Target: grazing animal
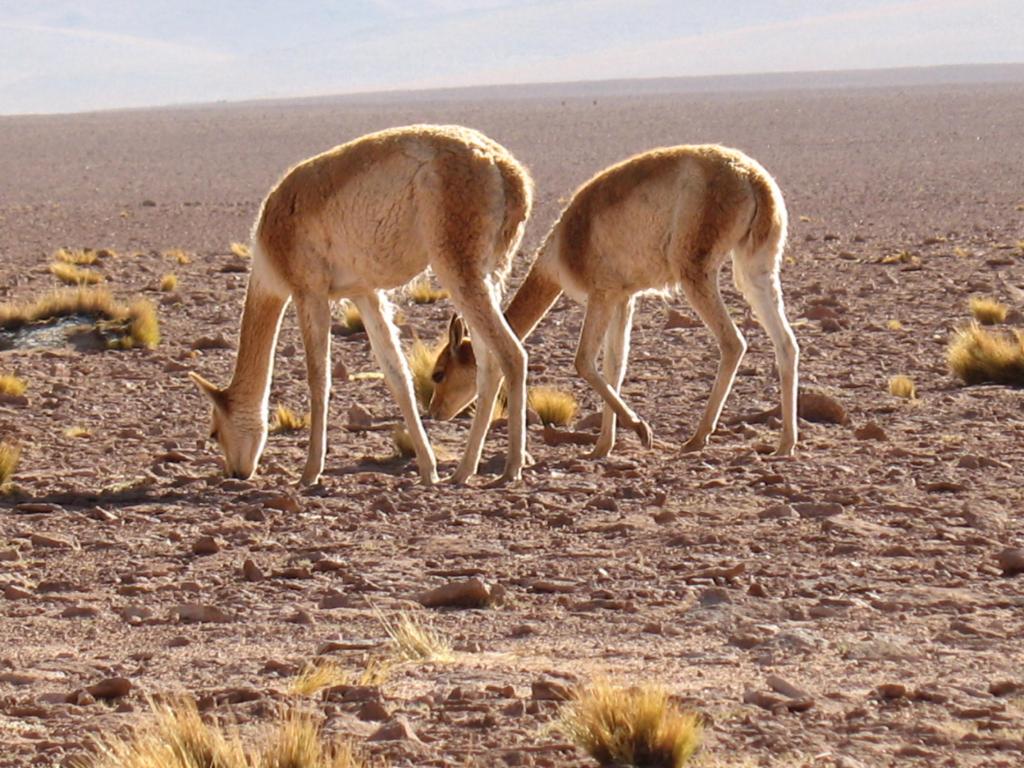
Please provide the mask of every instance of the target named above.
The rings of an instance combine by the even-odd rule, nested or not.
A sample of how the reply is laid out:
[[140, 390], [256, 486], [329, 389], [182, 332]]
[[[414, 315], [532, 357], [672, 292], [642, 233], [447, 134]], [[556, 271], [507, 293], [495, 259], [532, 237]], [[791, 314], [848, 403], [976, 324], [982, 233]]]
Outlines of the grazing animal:
[[[703, 449], [714, 430], [747, 344], [729, 315], [719, 292], [718, 277], [724, 261], [731, 254], [735, 282], [766, 330], [774, 346], [781, 383], [783, 429], [776, 455], [791, 456], [797, 440], [798, 345], [784, 312], [778, 271], [787, 234], [787, 215], [782, 195], [772, 177], [755, 161], [736, 150], [713, 144], [656, 149], [630, 158], [597, 174], [577, 191], [546, 238], [529, 273], [511, 301], [505, 317], [521, 339], [528, 336], [563, 291], [587, 307], [575, 361], [577, 371], [605, 400], [601, 430], [591, 457], [606, 457], [614, 447], [616, 416], [637, 433], [645, 447], [652, 446], [652, 429], [621, 399], [620, 388], [625, 372], [635, 298], [642, 292], [681, 289], [717, 341], [721, 355], [717, 375], [696, 432], [683, 448], [688, 451]], [[450, 326], [448, 343], [436, 361], [430, 414], [438, 418], [451, 417], [473, 400], [474, 350], [458, 318]], [[603, 376], [597, 367], [598, 352], [603, 348]]]
[[[406, 284], [430, 266], [473, 334], [481, 399], [504, 378], [509, 381], [509, 447], [503, 480], [519, 479], [525, 456], [526, 352], [500, 311], [502, 282], [519, 243], [532, 205], [532, 181], [526, 169], [503, 147], [477, 131], [457, 126], [416, 125], [373, 133], [306, 160], [289, 170], [263, 201], [252, 235], [252, 266], [247, 287], [234, 375], [227, 388], [219, 388], [193, 372], [191, 377], [212, 403], [212, 435], [222, 447], [228, 475], [246, 479], [253, 474], [265, 445], [274, 350], [283, 313], [290, 299], [294, 301], [305, 349], [311, 402], [310, 441], [301, 483], [314, 484], [323, 472], [330, 379], [331, 300], [347, 296], [359, 309], [374, 352], [401, 411], [414, 447], [420, 476], [427, 485], [438, 481], [436, 460], [417, 411], [412, 380], [384, 291]], [[469, 446], [454, 478], [462, 482], [476, 471], [490, 410], [478, 412], [472, 424]]]

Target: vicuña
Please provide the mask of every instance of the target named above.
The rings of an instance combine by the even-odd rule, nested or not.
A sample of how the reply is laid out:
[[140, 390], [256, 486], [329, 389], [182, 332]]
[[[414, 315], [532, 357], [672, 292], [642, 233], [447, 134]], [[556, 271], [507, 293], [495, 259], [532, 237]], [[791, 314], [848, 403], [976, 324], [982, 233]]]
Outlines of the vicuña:
[[[792, 455], [797, 439], [798, 345], [785, 315], [778, 272], [787, 232], [787, 214], [779, 187], [760, 164], [738, 151], [712, 144], [655, 149], [628, 159], [597, 174], [577, 191], [542, 245], [532, 267], [507, 308], [506, 318], [521, 339], [529, 335], [563, 291], [587, 307], [575, 360], [576, 370], [605, 401], [601, 430], [591, 456], [605, 457], [614, 447], [616, 416], [637, 433], [644, 447], [652, 446], [652, 428], [621, 399], [620, 390], [625, 371], [635, 299], [639, 293], [680, 288], [716, 339], [721, 353], [718, 371], [703, 416], [683, 450], [702, 449], [715, 429], [747, 344], [732, 320], [719, 293], [719, 272], [731, 253], [735, 283], [768, 333], [774, 347], [781, 384], [783, 428], [776, 454]], [[475, 350], [457, 319], [452, 322], [449, 342], [437, 360], [434, 373], [435, 388], [429, 412], [436, 417], [452, 416], [471, 402], [476, 393], [474, 386]], [[603, 374], [596, 360], [603, 349]]]
[[[503, 480], [520, 478], [525, 454], [526, 353], [501, 313], [501, 283], [520, 241], [532, 201], [532, 183], [527, 171], [506, 149], [482, 134], [464, 127], [416, 125], [370, 134], [304, 161], [288, 171], [263, 202], [252, 235], [252, 265], [245, 298], [236, 364], [230, 384], [221, 389], [193, 372], [192, 378], [213, 404], [212, 435], [222, 447], [228, 475], [248, 479], [254, 472], [266, 443], [268, 407], [275, 344], [285, 307], [293, 299], [305, 348], [311, 404], [310, 441], [301, 483], [314, 484], [323, 472], [330, 379], [331, 301], [346, 296], [358, 307], [376, 357], [400, 409], [414, 445], [419, 472], [425, 484], [438, 482], [436, 460], [417, 411], [412, 380], [384, 291], [404, 285], [430, 267], [445, 288], [472, 335], [476, 360], [481, 360], [477, 384], [482, 402], [493, 399], [503, 376], [509, 383], [509, 446]], [[491, 408], [481, 408], [474, 417], [468, 447], [454, 478], [462, 482], [476, 471]]]

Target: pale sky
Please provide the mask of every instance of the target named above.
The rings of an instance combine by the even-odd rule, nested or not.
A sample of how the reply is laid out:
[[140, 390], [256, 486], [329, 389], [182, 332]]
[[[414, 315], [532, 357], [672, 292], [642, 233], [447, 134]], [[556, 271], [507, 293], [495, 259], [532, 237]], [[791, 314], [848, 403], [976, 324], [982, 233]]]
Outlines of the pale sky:
[[1024, 62], [1024, 0], [685, 0], [350, 0], [342, 3], [317, 0], [0, 0], [0, 114], [77, 111], [110, 108], [473, 85], [984, 63]]

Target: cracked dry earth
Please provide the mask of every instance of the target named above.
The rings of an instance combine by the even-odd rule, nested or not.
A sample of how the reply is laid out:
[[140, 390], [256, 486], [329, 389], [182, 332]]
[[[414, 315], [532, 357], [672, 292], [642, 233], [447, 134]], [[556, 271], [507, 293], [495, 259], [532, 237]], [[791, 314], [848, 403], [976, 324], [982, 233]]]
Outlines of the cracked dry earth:
[[[113, 248], [99, 267], [116, 296], [147, 295], [158, 303], [164, 339], [155, 351], [84, 352], [65, 347], [0, 351], [0, 369], [28, 381], [27, 401], [0, 403], [0, 433], [24, 446], [15, 492], [0, 503], [0, 766], [66, 766], [100, 730], [122, 732], [146, 712], [146, 695], [187, 690], [210, 712], [256, 729], [286, 697], [293, 674], [320, 653], [356, 671], [387, 642], [377, 613], [422, 615], [453, 640], [455, 662], [403, 666], [375, 691], [336, 690], [308, 703], [323, 715], [327, 734], [348, 734], [395, 766], [584, 766], [591, 762], [552, 728], [560, 687], [604, 674], [620, 681], [659, 681], [709, 720], [704, 766], [1020, 766], [1024, 758], [1024, 577], [1003, 575], [998, 553], [1024, 544], [1024, 421], [1020, 391], [994, 386], [962, 388], [945, 369], [944, 350], [972, 295], [991, 295], [1024, 310], [1023, 84], [957, 86], [628, 96], [418, 101], [336, 100], [0, 119], [0, 301], [23, 300], [52, 289], [48, 255], [60, 245]], [[457, 122], [483, 129], [528, 164], [537, 180], [537, 205], [509, 288], [521, 280], [529, 254], [577, 184], [610, 162], [658, 144], [716, 141], [742, 147], [778, 177], [793, 225], [783, 275], [788, 311], [802, 345], [802, 384], [834, 396], [850, 415], [846, 425], [804, 422], [797, 459], [772, 462], [757, 451], [777, 438], [776, 424], [738, 419], [776, 404], [777, 388], [768, 341], [730, 286], [727, 298], [752, 345], [716, 436], [698, 456], [674, 450], [695, 426], [718, 356], [682, 299], [642, 301], [624, 394], [651, 423], [660, 442], [650, 451], [624, 432], [610, 460], [585, 462], [583, 445], [547, 445], [538, 426], [529, 435], [535, 464], [520, 487], [421, 488], [411, 462], [393, 459], [388, 429], [347, 429], [357, 404], [382, 428], [399, 417], [374, 364], [365, 335], [334, 335], [333, 356], [355, 379], [334, 381], [327, 470], [320, 488], [295, 490], [305, 446], [303, 434], [272, 435], [259, 476], [250, 483], [223, 479], [206, 436], [207, 407], [184, 373], [194, 368], [220, 383], [229, 375], [246, 274], [227, 246], [245, 238], [262, 196], [289, 163], [373, 129], [413, 122]], [[571, 368], [582, 311], [563, 298], [529, 342], [531, 382], [572, 389], [587, 416], [598, 408]], [[504, 589], [504, 605], [482, 610], [426, 609], [416, 599], [426, 589], [474, 577]], [[290, 313], [279, 346], [271, 404], [307, 407], [301, 345]], [[406, 340], [439, 336], [450, 309], [397, 299]], [[468, 421], [426, 424], [449, 472], [463, 444]], [[921, 396], [913, 402], [889, 396], [886, 382], [895, 373], [913, 376]], [[495, 427], [483, 470], [500, 470], [504, 434]], [[180, 279], [173, 295], [154, 288], [169, 271]], [[184, 266], [162, 254], [175, 247], [193, 255]], [[88, 429], [88, 437], [65, 437], [72, 425]]]

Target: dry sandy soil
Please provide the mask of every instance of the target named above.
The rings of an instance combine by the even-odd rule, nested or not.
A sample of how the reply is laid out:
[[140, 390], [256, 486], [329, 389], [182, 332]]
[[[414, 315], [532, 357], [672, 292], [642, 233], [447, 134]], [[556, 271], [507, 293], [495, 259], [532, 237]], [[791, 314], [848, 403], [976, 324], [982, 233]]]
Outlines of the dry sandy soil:
[[[56, 286], [47, 269], [54, 248], [93, 246], [117, 251], [99, 267], [118, 296], [149, 295], [159, 306], [164, 340], [155, 351], [83, 352], [67, 348], [0, 351], [0, 370], [28, 380], [27, 403], [0, 403], [0, 435], [24, 446], [17, 494], [0, 502], [0, 766], [66, 765], [98, 730], [123, 730], [146, 712], [146, 695], [189, 690], [212, 712], [252, 725], [270, 717], [296, 671], [320, 652], [357, 671], [387, 640], [376, 613], [415, 612], [451, 637], [458, 651], [454, 663], [403, 666], [377, 691], [339, 691], [314, 702], [329, 734], [350, 734], [395, 765], [588, 765], [554, 728], [556, 687], [606, 674], [621, 681], [660, 681], [709, 720], [706, 766], [1019, 766], [1024, 760], [1024, 578], [1003, 576], [995, 558], [1004, 548], [1024, 545], [1024, 422], [1021, 391], [993, 386], [962, 388], [946, 370], [944, 349], [972, 294], [992, 295], [1024, 310], [1024, 184], [1024, 83], [694, 94], [593, 95], [518, 92], [515, 98], [320, 101], [0, 119], [0, 301], [29, 299]], [[192, 349], [205, 336], [234, 343], [246, 274], [231, 270], [230, 241], [244, 241], [262, 195], [290, 163], [370, 130], [414, 122], [456, 122], [478, 127], [510, 148], [535, 174], [539, 199], [511, 286], [519, 282], [531, 251], [577, 184], [608, 163], [658, 144], [716, 141], [742, 147], [778, 176], [794, 222], [783, 277], [789, 313], [801, 342], [803, 384], [833, 394], [849, 411], [849, 425], [805, 423], [796, 460], [768, 461], [755, 449], [776, 439], [775, 425], [734, 421], [775, 405], [778, 393], [768, 341], [730, 287], [728, 295], [752, 345], [720, 428], [706, 452], [680, 456], [675, 449], [695, 426], [718, 356], [702, 327], [665, 328], [669, 307], [694, 317], [682, 300], [645, 299], [638, 314], [625, 396], [650, 420], [662, 444], [647, 451], [625, 432], [612, 459], [587, 463], [580, 445], [547, 446], [538, 427], [529, 436], [536, 463], [518, 488], [422, 488], [411, 462], [392, 460], [389, 432], [346, 430], [350, 408], [359, 403], [383, 426], [399, 416], [381, 380], [335, 381], [327, 469], [322, 485], [303, 493], [294, 487], [305, 451], [303, 434], [273, 435], [256, 480], [224, 480], [206, 437], [207, 407], [184, 373], [192, 368], [225, 383], [233, 362], [233, 348]], [[598, 405], [571, 368], [581, 309], [562, 299], [529, 343], [532, 381], [572, 389], [589, 415]], [[504, 605], [483, 610], [426, 610], [415, 600], [423, 590], [474, 576], [505, 589]], [[302, 347], [290, 313], [278, 350], [272, 402], [306, 409]], [[440, 335], [450, 309], [399, 300], [407, 339]], [[334, 336], [334, 357], [354, 373], [375, 371], [366, 336]], [[468, 421], [426, 425], [450, 469], [462, 447]], [[128, 695], [107, 700], [78, 692], [112, 676], [130, 680]], [[886, 381], [897, 373], [914, 377], [921, 396], [912, 402], [889, 396]], [[501, 469], [504, 433], [498, 427], [488, 445], [486, 473]], [[771, 692], [777, 677], [805, 690], [810, 702]], [[154, 290], [168, 271], [180, 277], [174, 297]], [[186, 266], [162, 255], [174, 247], [193, 254]], [[189, 623], [188, 603], [218, 609]], [[192, 545], [213, 536], [216, 553], [196, 555]], [[266, 577], [246, 581], [246, 559]], [[89, 437], [65, 437], [71, 425], [89, 429]]]

